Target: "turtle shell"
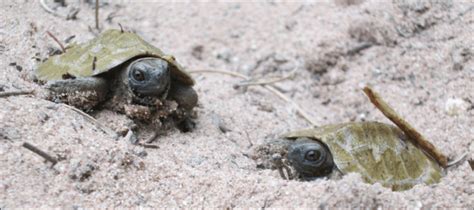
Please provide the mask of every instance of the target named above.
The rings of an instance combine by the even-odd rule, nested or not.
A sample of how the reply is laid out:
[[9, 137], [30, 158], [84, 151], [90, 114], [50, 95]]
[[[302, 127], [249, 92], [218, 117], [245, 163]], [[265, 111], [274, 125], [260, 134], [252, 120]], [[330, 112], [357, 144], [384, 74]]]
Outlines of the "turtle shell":
[[134, 33], [111, 29], [102, 33], [97, 37], [84, 44], [74, 44], [68, 47], [65, 53], [60, 55], [52, 56], [45, 62], [40, 65], [37, 71], [37, 75], [40, 80], [57, 80], [62, 79], [64, 75], [71, 75], [77, 77], [84, 77], [95, 76], [108, 71], [132, 59], [143, 57], [157, 57], [165, 60], [169, 62], [171, 69], [171, 77], [185, 84], [190, 86], [194, 85], [194, 81], [190, 75], [178, 64], [173, 56], [166, 55], [159, 49], [153, 46]]
[[305, 137], [322, 142], [327, 145], [332, 154], [336, 167], [344, 174], [352, 172], [359, 173], [366, 182], [370, 183], [379, 182], [384, 186], [389, 187], [396, 191], [409, 189], [417, 184], [424, 183], [429, 184], [438, 183], [444, 172], [437, 163], [409, 141], [407, 136], [397, 127], [390, 125], [377, 122], [358, 122], [332, 125], [328, 125], [316, 128], [296, 131], [285, 134], [284, 137], [288, 139], [295, 139], [301, 137]]

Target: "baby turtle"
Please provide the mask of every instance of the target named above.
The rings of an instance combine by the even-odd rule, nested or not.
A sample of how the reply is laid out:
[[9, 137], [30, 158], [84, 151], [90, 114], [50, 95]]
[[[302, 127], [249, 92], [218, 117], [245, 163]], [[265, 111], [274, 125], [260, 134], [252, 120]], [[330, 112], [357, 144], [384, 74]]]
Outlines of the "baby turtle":
[[[444, 168], [446, 164], [446, 157], [438, 151], [406, 122], [401, 118], [375, 93], [369, 87], [364, 90], [377, 107], [399, 127], [377, 122], [358, 122], [329, 125], [290, 132], [282, 136], [282, 140], [289, 140], [284, 152], [273, 156], [273, 164], [278, 168], [281, 175], [285, 178], [283, 168], [290, 178], [298, 178], [304, 180], [311, 180], [321, 177], [336, 177], [352, 172], [359, 173], [365, 182], [372, 183], [377, 182], [396, 191], [410, 189], [415, 185], [422, 183], [431, 184], [439, 182], [444, 173]], [[296, 173], [292, 174], [288, 168], [288, 164]], [[275, 143], [281, 147], [281, 138]]]
[[86, 111], [99, 107], [113, 110], [117, 112], [126, 114], [129, 118], [160, 127], [170, 121], [177, 124], [182, 131], [189, 131], [195, 126], [190, 117], [192, 110], [197, 105], [198, 97], [196, 92], [193, 88], [194, 81], [190, 75], [178, 64], [173, 56], [166, 55], [159, 49], [146, 42], [136, 34], [119, 30], [107, 30], [91, 41], [80, 45], [74, 44], [68, 47], [64, 54], [50, 57], [47, 61], [40, 65], [37, 71], [38, 79], [48, 81], [46, 88], [50, 90], [52, 100], [69, 104]]

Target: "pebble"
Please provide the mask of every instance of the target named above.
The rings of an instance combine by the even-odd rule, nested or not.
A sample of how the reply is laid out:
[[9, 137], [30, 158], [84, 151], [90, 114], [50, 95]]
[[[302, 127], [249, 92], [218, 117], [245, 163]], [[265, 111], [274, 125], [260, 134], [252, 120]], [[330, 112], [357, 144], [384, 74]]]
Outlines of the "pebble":
[[231, 61], [232, 55], [231, 56], [231, 51], [229, 49], [225, 48], [226, 49], [222, 49], [218, 51], [213, 52], [213, 53], [217, 59], [223, 60], [224, 61], [228, 63], [232, 62]]
[[468, 102], [465, 101], [465, 100], [458, 98], [451, 98], [447, 100], [445, 104], [445, 110], [448, 115], [452, 116], [456, 116], [461, 114], [467, 110], [469, 106]]

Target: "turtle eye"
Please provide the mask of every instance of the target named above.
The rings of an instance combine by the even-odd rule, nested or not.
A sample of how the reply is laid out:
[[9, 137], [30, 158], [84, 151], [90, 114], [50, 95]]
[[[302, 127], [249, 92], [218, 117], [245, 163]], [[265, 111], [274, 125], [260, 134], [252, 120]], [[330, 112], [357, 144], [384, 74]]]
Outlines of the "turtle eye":
[[140, 70], [134, 70], [132, 74], [133, 78], [137, 81], [143, 81], [145, 80], [145, 76], [143, 72]]
[[305, 155], [305, 159], [309, 161], [318, 161], [321, 157], [321, 152], [317, 150], [310, 150], [308, 151], [307, 151]]

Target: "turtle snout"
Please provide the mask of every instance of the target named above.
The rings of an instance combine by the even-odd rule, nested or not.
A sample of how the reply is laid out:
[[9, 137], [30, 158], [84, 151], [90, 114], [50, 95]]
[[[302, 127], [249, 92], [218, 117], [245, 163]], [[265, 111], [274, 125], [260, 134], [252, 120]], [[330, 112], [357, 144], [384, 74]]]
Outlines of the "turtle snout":
[[170, 73], [168, 68], [166, 67], [162, 67], [154, 69], [153, 73], [155, 74], [154, 77], [157, 80], [169, 80]]
[[162, 70], [153, 70], [148, 72], [149, 79], [148, 80], [143, 82], [139, 85], [139, 89], [134, 90], [139, 94], [144, 96], [161, 97], [166, 97], [167, 94], [170, 88], [170, 76], [168, 71], [166, 70], [160, 71]]
[[152, 95], [158, 96], [162, 95], [169, 90], [170, 84], [170, 74], [168, 69], [159, 69], [154, 71], [155, 76], [154, 74], [152, 81], [151, 79], [150, 84], [152, 90], [150, 91]]

